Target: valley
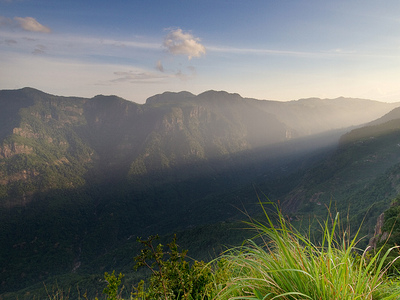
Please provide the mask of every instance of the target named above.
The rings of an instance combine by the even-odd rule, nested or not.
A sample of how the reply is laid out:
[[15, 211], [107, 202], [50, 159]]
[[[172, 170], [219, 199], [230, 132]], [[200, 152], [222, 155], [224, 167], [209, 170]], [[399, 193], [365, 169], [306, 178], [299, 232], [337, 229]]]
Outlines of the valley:
[[296, 221], [326, 215], [328, 205], [350, 216], [352, 227], [357, 228], [363, 223], [363, 233], [372, 238], [378, 216], [387, 209], [400, 190], [400, 103], [388, 103], [352, 98], [320, 99], [314, 98], [283, 102], [243, 98], [239, 95], [220, 91], [209, 91], [196, 95], [186, 92], [173, 93], [168, 92], [150, 97], [145, 104], [137, 104], [115, 96], [99, 96], [88, 98], [54, 96], [31, 88], [0, 91], [0, 267], [0, 299], [11, 299], [43, 288], [43, 281], [52, 284], [55, 280], [68, 286], [77, 284], [100, 289], [98, 279], [106, 271], [116, 270], [131, 274], [132, 282], [136, 277], [132, 270], [133, 258], [138, 250], [136, 238], [159, 234], [167, 241], [174, 232], [178, 234], [178, 243], [197, 259], [209, 260], [221, 253], [226, 245], [239, 245], [250, 233], [237, 229], [243, 227], [239, 221], [260, 215], [259, 199], [266, 198], [280, 204], [284, 212]]

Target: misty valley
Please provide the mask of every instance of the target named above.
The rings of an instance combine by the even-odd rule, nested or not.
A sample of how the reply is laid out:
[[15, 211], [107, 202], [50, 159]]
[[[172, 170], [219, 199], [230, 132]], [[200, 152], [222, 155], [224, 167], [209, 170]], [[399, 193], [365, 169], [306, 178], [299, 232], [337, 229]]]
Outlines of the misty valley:
[[[199, 270], [231, 248], [242, 245], [246, 238], [260, 242], [257, 232], [264, 232], [288, 263], [300, 247], [309, 251], [295, 261], [317, 254], [323, 257], [333, 254], [315, 246], [312, 241], [322, 237], [336, 245], [330, 234], [340, 222], [351, 246], [354, 237], [360, 239], [356, 248], [364, 249], [370, 246], [387, 260], [393, 253], [383, 256], [390, 247], [400, 242], [400, 201], [397, 197], [400, 191], [400, 103], [387, 103], [364, 99], [346, 98], [327, 99], [311, 98], [284, 102], [243, 98], [239, 94], [210, 90], [197, 95], [187, 92], [167, 92], [149, 97], [144, 105], [113, 96], [100, 95], [90, 98], [54, 96], [30, 87], [17, 90], [0, 90], [0, 299], [67, 299], [54, 296], [61, 288], [71, 299], [105, 297], [103, 291], [108, 283], [107, 299], [114, 299], [111, 282], [126, 286], [119, 299], [227, 299], [243, 295], [222, 285], [221, 291], [209, 290], [211, 276], [220, 280], [238, 275], [233, 272], [238, 265], [247, 266], [248, 261], [236, 261], [244, 252], [243, 259], [253, 254], [258, 245], [239, 253], [216, 271], [209, 270], [205, 278]], [[157, 250], [143, 253], [143, 249], [151, 249], [152, 245], [164, 244], [165, 260], [159, 264], [169, 272], [175, 267], [191, 278], [190, 293], [183, 287], [175, 298], [168, 298], [155, 278], [148, 291], [129, 288], [152, 276], [146, 268], [133, 269], [135, 263], [142, 267], [147, 259], [157, 260]], [[269, 299], [261, 288], [247, 281], [241, 287], [257, 299]], [[362, 254], [354, 259], [367, 265], [375, 259], [365, 262]], [[390, 265], [392, 274], [399, 274], [395, 263]], [[375, 273], [367, 268], [368, 277], [375, 281]], [[257, 231], [248, 229], [253, 221]], [[191, 263], [186, 264], [184, 248]], [[345, 259], [354, 254], [346, 250]], [[309, 241], [298, 236], [309, 236]], [[278, 233], [287, 238], [283, 241]]]

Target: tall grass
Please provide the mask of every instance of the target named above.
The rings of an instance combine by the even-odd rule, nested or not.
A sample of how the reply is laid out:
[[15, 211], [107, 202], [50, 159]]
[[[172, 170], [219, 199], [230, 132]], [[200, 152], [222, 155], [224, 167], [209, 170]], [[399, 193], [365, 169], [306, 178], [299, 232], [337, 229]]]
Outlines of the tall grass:
[[380, 250], [373, 254], [367, 251], [361, 252], [357, 247], [357, 234], [351, 238], [349, 232], [340, 227], [339, 213], [329, 218], [321, 224], [322, 237], [319, 243], [315, 243], [291, 227], [277, 207], [271, 203], [267, 204], [273, 206], [276, 211], [276, 218], [272, 219], [266, 211], [266, 204], [261, 204], [266, 218], [266, 223], [252, 222], [263, 242], [259, 244], [250, 239], [244, 246], [230, 251], [223, 258], [225, 262], [224, 269], [229, 271], [229, 279], [219, 293], [216, 299], [319, 299], [323, 300], [344, 299], [400, 299], [400, 287], [389, 281], [385, 273], [388, 266], [384, 265], [385, 260], [393, 248], [382, 254]]

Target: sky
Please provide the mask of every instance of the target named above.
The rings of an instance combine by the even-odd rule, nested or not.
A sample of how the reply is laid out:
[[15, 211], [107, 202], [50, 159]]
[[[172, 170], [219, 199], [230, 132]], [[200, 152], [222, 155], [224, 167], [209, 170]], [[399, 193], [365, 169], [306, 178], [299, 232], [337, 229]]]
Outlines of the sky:
[[400, 1], [396, 0], [234, 0], [145, 0], [86, 0], [0, 0], [0, 89], [16, 89], [29, 86], [51, 94], [66, 96], [92, 97], [99, 94], [114, 95], [142, 104], [148, 97], [167, 91], [187, 91], [198, 94], [208, 90], [223, 90], [250, 98], [285, 101], [311, 97], [328, 98], [345, 97], [364, 98], [388, 102], [400, 102]]

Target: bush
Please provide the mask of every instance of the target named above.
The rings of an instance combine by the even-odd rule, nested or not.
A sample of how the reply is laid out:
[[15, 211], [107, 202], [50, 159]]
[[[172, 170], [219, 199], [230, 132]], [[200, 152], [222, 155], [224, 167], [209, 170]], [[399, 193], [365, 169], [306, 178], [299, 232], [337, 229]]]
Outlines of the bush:
[[136, 263], [135, 268], [146, 267], [151, 271], [151, 275], [147, 288], [143, 280], [136, 286], [136, 292], [133, 293], [134, 299], [143, 299], [188, 300], [210, 299], [211, 295], [213, 278], [210, 267], [203, 262], [194, 261], [191, 265], [186, 260], [187, 249], [179, 253], [175, 235], [170, 245], [168, 244], [168, 250], [165, 252], [161, 243], [154, 247], [154, 241], [158, 239], [158, 236], [150, 236], [147, 240], [137, 239], [144, 247], [139, 255], [135, 258]]

